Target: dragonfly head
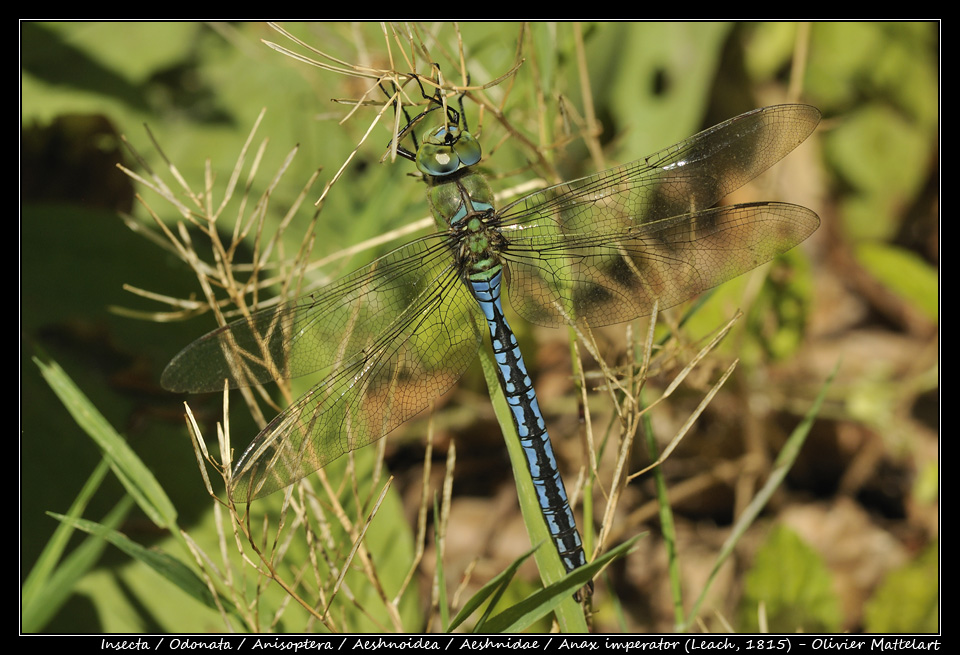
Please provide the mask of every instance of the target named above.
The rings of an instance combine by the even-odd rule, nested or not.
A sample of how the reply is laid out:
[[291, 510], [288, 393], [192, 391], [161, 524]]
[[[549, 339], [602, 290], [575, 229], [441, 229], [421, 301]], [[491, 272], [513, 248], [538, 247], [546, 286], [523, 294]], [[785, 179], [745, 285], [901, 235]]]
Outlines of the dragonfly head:
[[481, 148], [479, 142], [469, 133], [454, 125], [439, 127], [424, 135], [422, 142], [416, 154], [416, 163], [419, 170], [426, 175], [437, 177], [443, 177], [454, 173], [462, 167], [468, 167], [477, 163], [481, 157]]

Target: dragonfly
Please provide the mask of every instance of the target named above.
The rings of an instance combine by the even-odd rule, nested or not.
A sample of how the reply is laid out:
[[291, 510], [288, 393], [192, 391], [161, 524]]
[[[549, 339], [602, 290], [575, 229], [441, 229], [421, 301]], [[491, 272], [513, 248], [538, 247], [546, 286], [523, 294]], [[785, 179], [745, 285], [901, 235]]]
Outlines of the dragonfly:
[[[446, 107], [442, 126], [427, 130], [413, 151], [397, 146], [397, 153], [415, 162], [427, 185], [427, 198], [437, 225], [436, 233], [417, 238], [307, 296], [239, 319], [198, 339], [176, 355], [162, 374], [162, 385], [170, 391], [199, 393], [271, 382], [320, 372], [322, 379], [262, 429], [233, 467], [228, 490], [233, 502], [246, 503], [283, 489], [353, 450], [375, 442], [428, 407], [432, 401], [452, 387], [476, 357], [485, 333], [489, 335], [500, 383], [520, 439], [546, 525], [567, 572], [586, 564], [583, 547], [531, 379], [501, 303], [504, 286], [515, 313], [532, 323], [554, 328], [580, 322], [594, 327], [628, 321], [683, 302], [704, 291], [751, 270], [799, 244], [819, 227], [819, 216], [804, 207], [776, 201], [713, 207], [718, 201], [782, 159], [812, 133], [821, 118], [817, 108], [796, 104], [770, 106], [742, 114], [635, 162], [536, 191], [497, 209], [490, 184], [475, 168], [481, 157], [480, 143], [468, 130], [461, 111]], [[396, 139], [406, 135], [434, 106], [409, 123]]]

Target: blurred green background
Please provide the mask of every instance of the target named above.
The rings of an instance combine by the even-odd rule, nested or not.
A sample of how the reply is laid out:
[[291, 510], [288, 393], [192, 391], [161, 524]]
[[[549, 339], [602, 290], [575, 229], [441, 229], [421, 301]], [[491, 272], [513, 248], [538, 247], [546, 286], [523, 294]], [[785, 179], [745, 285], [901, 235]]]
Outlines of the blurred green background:
[[[803, 412], [836, 362], [842, 362], [826, 408], [784, 493], [716, 591], [713, 607], [741, 631], [756, 630], [756, 600], [766, 600], [772, 630], [923, 631], [937, 629], [938, 518], [939, 27], [938, 23], [630, 23], [582, 25], [589, 92], [603, 130], [600, 140], [607, 165], [631, 161], [749, 109], [784, 101], [817, 105], [825, 117], [813, 138], [786, 159], [763, 194], [815, 209], [823, 224], [798, 255], [802, 275], [795, 328], [778, 330], [759, 348], [747, 349], [731, 395], [766, 386], [765, 411], [784, 424]], [[164, 166], [142, 125], [146, 125], [185, 179], [199, 189], [207, 169], [222, 186], [261, 109], [267, 110], [255, 140], [270, 138], [254, 188], [260, 191], [294, 145], [300, 149], [270, 201], [278, 222], [314, 171], [324, 168], [307, 201], [311, 202], [360, 140], [377, 108], [366, 108], [341, 125], [350, 107], [331, 98], [358, 98], [368, 83], [296, 62], [263, 45], [261, 38], [296, 47], [264, 23], [25, 23], [21, 25], [20, 410], [20, 499], [21, 581], [56, 526], [44, 511], [64, 512], [100, 457], [39, 376], [30, 357], [43, 352], [60, 363], [168, 489], [185, 528], [210, 538], [209, 507], [182, 422], [182, 400], [158, 387], [161, 368], [183, 345], [215, 326], [209, 317], [183, 323], [156, 323], [120, 316], [111, 307], [160, 312], [163, 306], [123, 291], [124, 284], [182, 298], [199, 291], [181, 262], [123, 225], [120, 211], [150, 222], [133, 195], [141, 192], [170, 225], [180, 217], [116, 169], [116, 162], [144, 172], [119, 142], [122, 133], [154, 169]], [[49, 631], [219, 631], [220, 619], [115, 550], [108, 550], [57, 614], [38, 629]], [[407, 177], [411, 167], [378, 163], [390, 136], [386, 119], [362, 147], [327, 200], [316, 229], [315, 259], [427, 215], [422, 188]], [[517, 79], [491, 89], [490, 96], [509, 98], [503, 110], [533, 143], [553, 143], [585, 110], [573, 24], [529, 25]], [[655, 535], [617, 575], [624, 623], [598, 624], [602, 630], [668, 631], [671, 613]], [[521, 24], [461, 24], [470, 82], [483, 85], [513, 67]], [[287, 25], [307, 43], [347, 61], [389, 66], [380, 24]], [[696, 587], [698, 550], [715, 548], [738, 505], [736, 476], [715, 481], [713, 496], [723, 508], [687, 498], [690, 581]], [[527, 152], [505, 139], [491, 117], [479, 118], [497, 191], [530, 178]], [[690, 447], [706, 443], [706, 452], [678, 453], [674, 471], [679, 480], [741, 455], [691, 437]], [[596, 170], [581, 139], [550, 153], [563, 178]], [[131, 516], [122, 531], [141, 544], [171, 545], [147, 520]], [[122, 489], [107, 485], [88, 510], [95, 520], [113, 506]], [[218, 399], [191, 400], [212, 434]], [[452, 24], [422, 26], [455, 53]], [[776, 576], [791, 570], [815, 600], [786, 592], [794, 583]], [[712, 434], [729, 429], [729, 411], [713, 417]], [[550, 135], [537, 134], [543, 112], [554, 118]], [[253, 423], [243, 426], [235, 414], [234, 435], [255, 434]], [[336, 277], [346, 262], [317, 274]], [[446, 79], [457, 79], [455, 67], [444, 65]], [[467, 105], [471, 127], [479, 120]]]

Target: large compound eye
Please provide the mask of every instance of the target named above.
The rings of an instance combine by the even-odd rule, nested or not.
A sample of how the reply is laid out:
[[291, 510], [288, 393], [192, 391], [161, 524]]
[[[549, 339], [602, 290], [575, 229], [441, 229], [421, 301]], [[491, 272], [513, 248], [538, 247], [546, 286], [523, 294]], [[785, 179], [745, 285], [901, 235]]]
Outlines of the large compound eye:
[[419, 170], [424, 174], [436, 177], [449, 175], [459, 170], [461, 166], [466, 167], [476, 164], [481, 159], [481, 149], [478, 141], [467, 132], [462, 132], [456, 127], [439, 127], [425, 136], [416, 156], [416, 163]]
[[471, 166], [479, 162], [482, 154], [479, 142], [469, 132], [460, 132], [459, 138], [454, 146], [462, 166], [467, 167]]

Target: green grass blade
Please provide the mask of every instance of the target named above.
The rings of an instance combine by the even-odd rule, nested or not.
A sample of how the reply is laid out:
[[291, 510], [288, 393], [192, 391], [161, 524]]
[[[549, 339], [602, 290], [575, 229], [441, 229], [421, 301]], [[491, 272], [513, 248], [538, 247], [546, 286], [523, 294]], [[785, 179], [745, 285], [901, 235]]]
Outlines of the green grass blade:
[[[29, 573], [22, 586], [22, 599], [25, 613], [27, 606], [31, 604], [34, 596], [48, 583], [65, 551], [69, 539], [73, 532], [73, 528], [61, 523], [47, 542]], [[108, 472], [109, 467], [105, 460], [101, 460], [70, 507], [67, 516], [78, 517], [82, 515], [94, 493]]]
[[[443, 563], [443, 556], [444, 550], [441, 543], [442, 536], [440, 530], [435, 530], [434, 533], [436, 560], [436, 581], [438, 593], [438, 604], [440, 612], [440, 616], [441, 626], [444, 632], [449, 631], [449, 611], [446, 590], [445, 569]], [[434, 526], [440, 526], [442, 521], [438, 502], [436, 496], [434, 496], [433, 508], [434, 522]]]
[[[677, 624], [683, 622], [684, 612], [682, 600], [682, 586], [677, 548], [677, 537], [667, 485], [661, 466], [657, 466], [652, 471], [658, 502], [658, 512], [661, 526], [661, 530], [667, 554], [671, 594], [674, 606], [674, 617]], [[659, 448], [655, 435], [651, 419], [651, 415], [648, 411], [643, 416], [644, 435], [646, 448], [651, 461], [655, 461], [660, 457]], [[640, 399], [643, 404], [643, 395], [641, 391]]]
[[176, 531], [177, 512], [164, 491], [151, 472], [123, 439], [66, 374], [56, 363], [46, 363], [35, 357], [35, 361], [45, 379], [78, 424], [98, 445], [111, 468], [137, 504], [158, 527]]
[[[551, 611], [559, 612], [568, 601], [572, 602], [572, 594], [581, 588], [607, 565], [614, 560], [626, 555], [637, 540], [646, 535], [640, 534], [612, 549], [588, 564], [575, 570], [559, 581], [532, 595], [489, 620], [485, 626], [485, 631], [493, 633], [516, 632], [522, 631], [538, 621]], [[579, 604], [572, 603], [580, 610]]]
[[[536, 548], [532, 548], [518, 558], [503, 571], [488, 582], [468, 600], [449, 626], [449, 631], [454, 630], [475, 612], [488, 598], [493, 597], [487, 608], [493, 608], [512, 580], [520, 566], [533, 554]], [[488, 614], [485, 613], [478, 622], [475, 632], [480, 632], [487, 619]]]
[[[39, 632], [56, 614], [73, 592], [75, 585], [98, 562], [106, 544], [101, 538], [87, 538], [59, 564], [66, 542], [75, 529], [67, 523], [61, 522], [54, 534], [48, 542], [23, 586], [21, 628], [26, 633]], [[70, 509], [70, 517], [75, 520], [86, 506], [86, 501], [102, 480], [108, 469], [106, 462], [101, 462]], [[126, 494], [104, 519], [104, 526], [117, 527], [125, 518], [133, 506], [132, 498]]]
[[215, 599], [208, 586], [190, 567], [179, 560], [156, 548], [147, 548], [131, 540], [121, 533], [95, 522], [54, 513], [47, 513], [51, 516], [76, 528], [101, 538], [115, 546], [128, 555], [149, 567], [192, 597], [205, 605], [218, 611], [222, 608], [228, 612], [236, 614], [234, 606], [226, 598]]
[[706, 583], [684, 622], [679, 628], [682, 632], [688, 630], [697, 616], [701, 605], [705, 599], [712, 583], [721, 567], [732, 553], [739, 540], [756, 518], [784, 479], [795, 461], [816, 418], [830, 386], [839, 368], [839, 363], [825, 381], [818, 396], [814, 401], [804, 418], [791, 434], [775, 461], [770, 475], [767, 481], [747, 507], [737, 521], [719, 553]]
[[[542, 516], [536, 494], [511, 413], [497, 378], [496, 367], [488, 348], [482, 348], [479, 355], [497, 418], [506, 443], [516, 481], [522, 514], [532, 544], [544, 543], [544, 547], [536, 549], [535, 556], [541, 577], [545, 585], [552, 585], [565, 577], [566, 573]], [[581, 607], [572, 597], [576, 589], [572, 589], [567, 597], [556, 604], [557, 618], [562, 631], [577, 632], [587, 632], [587, 627]]]

